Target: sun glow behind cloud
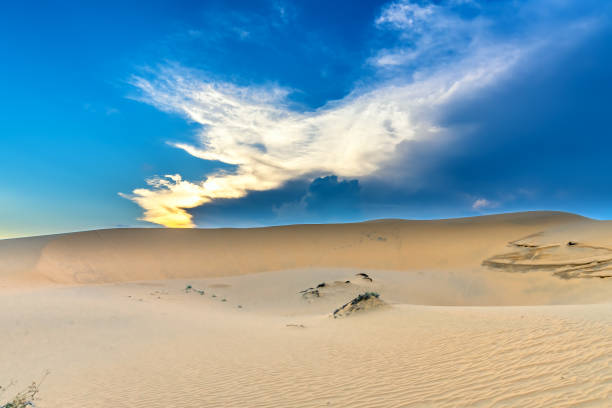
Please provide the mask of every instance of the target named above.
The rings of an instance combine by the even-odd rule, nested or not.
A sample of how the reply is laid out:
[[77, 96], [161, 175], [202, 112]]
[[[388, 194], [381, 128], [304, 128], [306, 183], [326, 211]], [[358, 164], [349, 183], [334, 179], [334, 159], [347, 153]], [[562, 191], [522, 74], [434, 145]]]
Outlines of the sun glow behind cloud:
[[[275, 189], [294, 179], [332, 174], [345, 178], [359, 178], [373, 175], [394, 159], [398, 146], [404, 141], [436, 139], [443, 130], [436, 123], [437, 114], [444, 105], [460, 99], [499, 80], [524, 56], [538, 46], [538, 42], [513, 42], [490, 44], [482, 40], [485, 21], [476, 19], [467, 24], [457, 17], [450, 17], [443, 7], [433, 5], [421, 6], [407, 2], [396, 2], [386, 7], [375, 23], [380, 29], [394, 30], [411, 39], [409, 46], [377, 51], [370, 62], [382, 70], [401, 68], [413, 63], [416, 58], [425, 59], [434, 51], [454, 46], [456, 58], [403, 73], [402, 80], [385, 80], [367, 88], [357, 88], [343, 99], [331, 102], [314, 111], [300, 112], [290, 109], [287, 98], [289, 90], [276, 86], [241, 87], [230, 83], [211, 80], [201, 73], [175, 65], [167, 65], [153, 70], [153, 75], [133, 77], [132, 84], [141, 91], [140, 99], [162, 110], [179, 114], [202, 126], [198, 144], [176, 143], [171, 144], [195, 157], [222, 162], [237, 166], [234, 172], [217, 172], [198, 182], [183, 180], [179, 174], [147, 180], [149, 187], [136, 189], [129, 195], [121, 195], [134, 201], [144, 209], [144, 220], [170, 227], [194, 227], [188, 209], [203, 205], [216, 199], [241, 198], [249, 192]], [[447, 39], [460, 36], [462, 41], [451, 44]]]

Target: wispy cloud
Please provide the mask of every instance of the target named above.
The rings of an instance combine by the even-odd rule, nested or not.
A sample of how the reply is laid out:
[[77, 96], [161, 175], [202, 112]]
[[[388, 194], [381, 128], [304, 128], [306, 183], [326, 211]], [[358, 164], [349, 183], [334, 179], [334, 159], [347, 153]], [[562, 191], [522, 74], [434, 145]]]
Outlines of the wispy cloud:
[[472, 205], [472, 209], [477, 211], [495, 208], [499, 206], [500, 205], [496, 202], [492, 201], [485, 198], [479, 198], [475, 200], [474, 201]]
[[380, 30], [388, 30], [398, 32], [398, 40], [394, 47], [379, 49], [371, 59], [372, 63], [381, 68], [392, 68], [400, 66], [408, 66], [416, 68], [432, 64], [439, 65], [449, 61], [455, 61], [462, 56], [487, 46], [488, 40], [491, 36], [489, 29], [492, 23], [488, 18], [478, 15], [470, 18], [466, 18], [457, 13], [454, 7], [460, 7], [478, 8], [476, 3], [451, 0], [439, 5], [431, 3], [419, 4], [404, 0], [393, 2], [384, 8], [375, 23]]
[[183, 180], [179, 174], [167, 175], [162, 178], [158, 177], [147, 180], [150, 189], [142, 188], [134, 190], [132, 195], [128, 195], [120, 193], [121, 196], [132, 200], [141, 206], [145, 211], [143, 219], [152, 222], [169, 227], [182, 228], [189, 228], [194, 226], [191, 215], [186, 210], [203, 204], [210, 200], [207, 196], [203, 187], [193, 183]]
[[[144, 220], [171, 227], [191, 227], [193, 222], [187, 210], [221, 198], [241, 198], [249, 192], [274, 189], [293, 179], [331, 174], [346, 178], [366, 177], [380, 171], [395, 155], [399, 144], [406, 141], [436, 139], [442, 130], [436, 123], [436, 116], [445, 104], [455, 101], [499, 80], [534, 47], [533, 42], [516, 42], [498, 43], [492, 46], [474, 41], [486, 24], [474, 21], [466, 22], [435, 5], [421, 6], [400, 0], [385, 8], [375, 23], [382, 29], [398, 30], [400, 35], [418, 39], [409, 45], [393, 50], [379, 50], [374, 59], [379, 66], [407, 64], [432, 50], [452, 46], [445, 36], [468, 33], [468, 41], [455, 41], [457, 51], [452, 64], [428, 64], [400, 81], [385, 81], [369, 87], [356, 89], [343, 99], [331, 102], [314, 111], [298, 112], [290, 109], [287, 97], [290, 91], [277, 85], [241, 87], [230, 83], [212, 80], [201, 73], [175, 65], [167, 65], [154, 70], [152, 75], [133, 77], [132, 84], [140, 90], [142, 100], [162, 110], [177, 113], [202, 126], [198, 144], [172, 143], [175, 147], [203, 160], [213, 160], [235, 165], [235, 172], [217, 172], [198, 182], [184, 181], [179, 174], [147, 181], [148, 188], [135, 189], [131, 195], [124, 195], [145, 209]], [[491, 204], [486, 199], [474, 201], [474, 210]]]
[[173, 37], [184, 37], [186, 36], [208, 42], [221, 42], [228, 39], [236, 39], [242, 41], [250, 42], [265, 41], [276, 32], [291, 22], [295, 15], [295, 11], [292, 6], [282, 1], [270, 2], [269, 7], [263, 7], [258, 13], [250, 12], [248, 13], [216, 8], [216, 6], [205, 12], [206, 29], [190, 28], [183, 33], [177, 34]]
[[202, 125], [199, 146], [175, 142], [176, 147], [198, 158], [219, 161], [237, 166], [235, 173], [216, 173], [198, 184], [179, 179], [175, 185], [163, 180], [149, 181], [150, 189], [135, 189], [130, 198], [145, 209], [145, 220], [168, 226], [190, 226], [189, 215], [183, 209], [203, 204], [215, 198], [242, 198], [247, 192], [277, 188], [289, 180], [310, 175], [332, 174], [349, 178], [367, 176], [379, 170], [393, 155], [402, 141], [434, 137], [438, 131], [433, 120], [436, 107], [464, 92], [483, 86], [502, 73], [514, 59], [504, 55], [489, 59], [481, 66], [468, 65], [451, 72], [442, 72], [417, 82], [403, 85], [387, 84], [367, 92], [355, 92], [342, 100], [331, 103], [316, 111], [303, 113], [291, 111], [284, 101], [285, 92], [281, 89], [245, 88], [202, 80], [192, 72], [176, 67], [161, 69], [154, 79], [134, 78], [134, 85], [141, 89], [145, 100], [163, 110], [177, 112]]

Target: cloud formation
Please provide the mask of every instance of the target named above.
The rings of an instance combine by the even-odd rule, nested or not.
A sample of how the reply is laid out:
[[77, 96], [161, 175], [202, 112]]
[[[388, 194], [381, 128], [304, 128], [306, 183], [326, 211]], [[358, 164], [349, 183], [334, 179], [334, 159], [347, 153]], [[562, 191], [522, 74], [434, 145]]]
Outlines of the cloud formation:
[[[145, 209], [144, 220], [169, 227], [192, 227], [193, 223], [189, 209], [220, 199], [242, 198], [249, 192], [275, 189], [292, 180], [331, 174], [344, 178], [363, 178], [378, 172], [395, 157], [399, 145], [408, 141], [425, 141], [438, 138], [444, 130], [436, 123], [437, 116], [445, 105], [461, 99], [501, 79], [527, 54], [542, 42], [498, 42], [492, 45], [479, 40], [486, 24], [480, 19], [464, 19], [450, 14], [444, 6], [415, 4], [401, 0], [387, 6], [375, 23], [380, 30], [393, 30], [409, 40], [392, 50], [380, 50], [375, 53], [374, 63], [383, 69], [388, 66], [411, 67], [410, 73], [397, 80], [380, 80], [373, 85], [359, 87], [341, 100], [333, 101], [316, 110], [303, 112], [292, 109], [288, 97], [291, 91], [278, 86], [239, 86], [226, 82], [214, 80], [201, 73], [175, 65], [167, 65], [154, 70], [152, 75], [134, 77], [131, 83], [141, 91], [141, 100], [167, 112], [177, 113], [200, 125], [199, 144], [171, 143], [194, 157], [235, 165], [235, 172], [217, 172], [198, 182], [183, 180], [179, 174], [147, 181], [149, 187], [134, 190], [131, 195], [124, 195]], [[454, 52], [453, 62], [428, 63], [424, 66], [413, 66], [414, 61], [451, 48]]]
[[145, 211], [143, 219], [159, 224], [170, 227], [181, 228], [189, 228], [194, 227], [191, 215], [185, 210], [202, 205], [210, 200], [202, 186], [183, 180], [179, 174], [173, 175], [166, 175], [162, 178], [158, 177], [153, 178], [146, 181], [150, 189], [142, 188], [133, 190], [133, 195], [128, 195], [120, 193], [121, 196], [132, 200], [142, 207]]
[[431, 3], [418, 4], [408, 1], [395, 1], [384, 7], [380, 15], [375, 21], [377, 28], [395, 31], [399, 35], [396, 47], [380, 49], [371, 60], [378, 67], [394, 68], [400, 66], [406, 66], [423, 65], [431, 63], [440, 64], [446, 61], [455, 60], [459, 57], [487, 45], [487, 40], [491, 35], [489, 28], [493, 23], [487, 18], [479, 15], [469, 18], [462, 17], [454, 7], [461, 6], [468, 8], [477, 8], [478, 4], [473, 2], [451, 0], [439, 5]]
[[477, 211], [482, 210], [494, 208], [498, 206], [498, 203], [489, 200], [485, 198], [479, 198], [473, 201], [472, 208]]
[[289, 200], [276, 207], [272, 207], [277, 221], [289, 220], [301, 223], [342, 222], [354, 219], [360, 215], [361, 187], [358, 180], [339, 180], [337, 176], [332, 175], [316, 178], [310, 183], [299, 200]]

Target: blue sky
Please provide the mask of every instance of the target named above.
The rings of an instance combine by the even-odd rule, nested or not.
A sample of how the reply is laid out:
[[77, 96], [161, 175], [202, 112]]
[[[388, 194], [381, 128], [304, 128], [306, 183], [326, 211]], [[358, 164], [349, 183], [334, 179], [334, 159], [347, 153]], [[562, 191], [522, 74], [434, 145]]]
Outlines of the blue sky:
[[5, 4], [0, 20], [0, 96], [0, 238], [119, 226], [169, 226], [188, 227], [253, 226], [308, 222], [343, 222], [385, 217], [434, 218], [541, 209], [570, 211], [597, 218], [612, 218], [611, 103], [612, 28], [608, 3], [601, 1], [538, 0], [532, 1], [282, 1], [131, 2], [45, 2]]

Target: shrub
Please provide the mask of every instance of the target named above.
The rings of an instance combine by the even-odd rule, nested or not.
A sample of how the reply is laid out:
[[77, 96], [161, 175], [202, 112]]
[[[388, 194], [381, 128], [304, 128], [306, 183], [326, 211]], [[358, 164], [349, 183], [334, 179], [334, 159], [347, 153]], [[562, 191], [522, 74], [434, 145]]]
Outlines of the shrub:
[[351, 305], [354, 305], [362, 301], [367, 300], [373, 297], [378, 298], [379, 298], [379, 294], [375, 292], [366, 292], [364, 293], [359, 295], [351, 301]]
[[[348, 309], [348, 314], [355, 310], [360, 310], [360, 306], [357, 305], [361, 302], [373, 298], [379, 298], [379, 294], [375, 292], [366, 292], [359, 295], [350, 301], [346, 303], [340, 307], [334, 310], [333, 317], [336, 318], [340, 312], [346, 312], [346, 309]], [[352, 307], [355, 306], [355, 308]]]
[[[48, 374], [48, 372], [43, 375], [42, 379], [38, 382], [33, 382], [24, 390], [20, 392], [11, 400], [0, 406], [0, 408], [20, 408], [35, 407], [34, 401], [38, 400], [38, 395], [40, 386]], [[0, 386], [0, 396], [6, 391], [7, 387]]]

